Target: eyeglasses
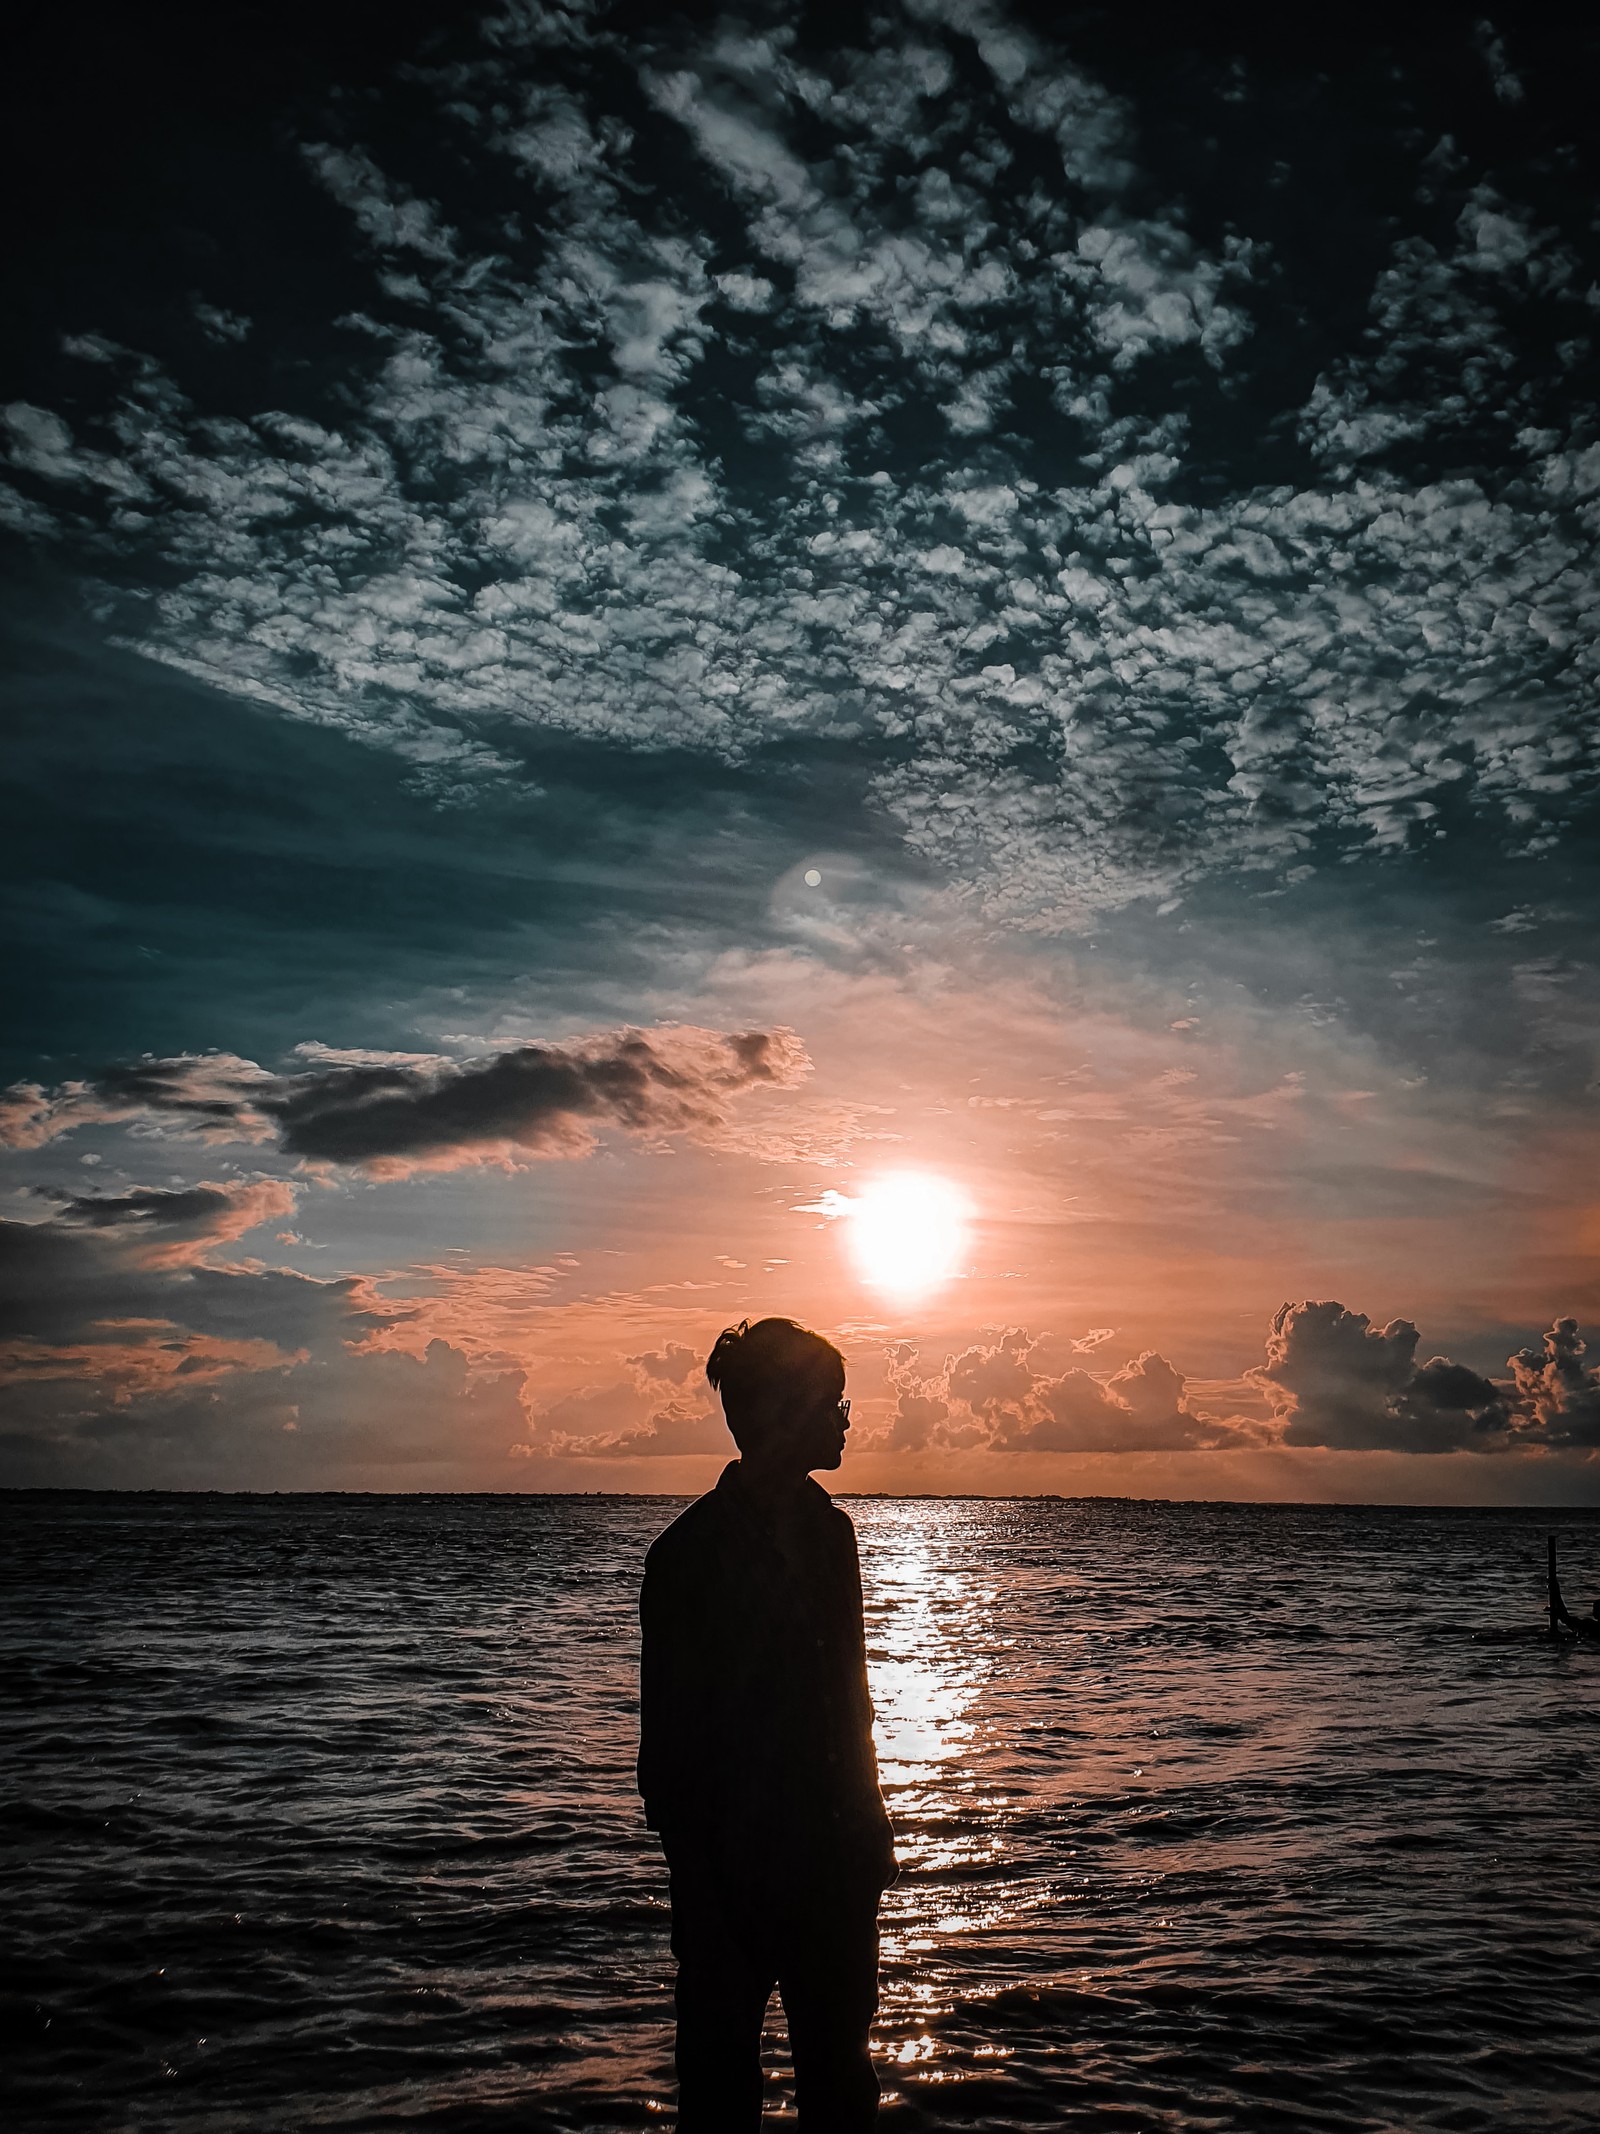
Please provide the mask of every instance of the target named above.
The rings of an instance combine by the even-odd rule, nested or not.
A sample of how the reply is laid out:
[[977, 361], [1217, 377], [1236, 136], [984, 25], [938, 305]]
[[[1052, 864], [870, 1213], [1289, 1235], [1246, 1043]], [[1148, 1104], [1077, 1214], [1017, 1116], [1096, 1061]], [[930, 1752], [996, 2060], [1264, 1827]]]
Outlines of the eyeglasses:
[[851, 1401], [848, 1396], [844, 1396], [837, 1402], [837, 1410], [842, 1424], [848, 1428], [851, 1409]]

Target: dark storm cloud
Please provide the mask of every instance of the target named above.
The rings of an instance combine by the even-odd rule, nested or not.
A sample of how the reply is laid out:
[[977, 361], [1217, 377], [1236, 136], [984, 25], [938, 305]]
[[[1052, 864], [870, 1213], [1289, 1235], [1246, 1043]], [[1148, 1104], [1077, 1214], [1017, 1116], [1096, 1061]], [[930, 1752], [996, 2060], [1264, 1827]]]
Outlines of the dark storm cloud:
[[[271, 371], [274, 321], [251, 310], [252, 369], [224, 412], [170, 360], [74, 329], [60, 389], [7, 407], [16, 524], [128, 591], [122, 633], [152, 658], [275, 712], [321, 721], [402, 759], [419, 787], [452, 802], [516, 787], [525, 730], [740, 763], [800, 739], [849, 745], [915, 851], [978, 888], [993, 916], [1069, 926], [1142, 898], [1169, 903], [1220, 872], [1308, 868], [1330, 850], [1400, 852], [1460, 816], [1496, 843], [1543, 850], [1596, 784], [1594, 528], [1600, 485], [1592, 406], [1593, 229], [1413, 126], [1396, 90], [1393, 198], [1354, 214], [1362, 287], [1323, 299], [1334, 247], [1267, 240], [1271, 190], [1243, 179], [1206, 225], [1154, 166], [1137, 104], [1048, 38], [980, 0], [923, 0], [821, 42], [766, 27], [625, 31], [608, 12], [517, 15], [468, 56], [406, 76], [416, 138], [452, 144], [427, 165], [411, 144], [307, 130], [283, 191], [315, 184], [349, 221], [346, 285], [324, 328], [339, 393], [307, 397], [298, 364]], [[1218, 169], [1251, 164], [1252, 95], [1196, 77]], [[1330, 324], [1306, 375], [1304, 315], [1322, 307]], [[1494, 39], [1496, 80], [1527, 85]]]
[[1440, 1356], [1417, 1365], [1418, 1328], [1407, 1320], [1394, 1320], [1380, 1330], [1367, 1317], [1332, 1300], [1285, 1305], [1274, 1318], [1265, 1363], [1250, 1373], [1286, 1415], [1283, 1443], [1346, 1449], [1385, 1449], [1416, 1453], [1505, 1449], [1518, 1419], [1519, 1392]]
[[30, 1148], [83, 1123], [140, 1116], [170, 1117], [212, 1139], [276, 1140], [285, 1153], [311, 1162], [359, 1167], [384, 1175], [491, 1160], [514, 1152], [541, 1157], [582, 1154], [601, 1125], [645, 1136], [679, 1133], [710, 1137], [727, 1124], [729, 1100], [752, 1089], [793, 1087], [810, 1069], [803, 1049], [790, 1031], [728, 1033], [670, 1026], [652, 1032], [627, 1030], [561, 1044], [527, 1044], [478, 1060], [342, 1054], [315, 1045], [300, 1049], [319, 1064], [278, 1076], [228, 1054], [144, 1061], [47, 1092], [35, 1085], [17, 1085], [0, 1104], [0, 1140]]

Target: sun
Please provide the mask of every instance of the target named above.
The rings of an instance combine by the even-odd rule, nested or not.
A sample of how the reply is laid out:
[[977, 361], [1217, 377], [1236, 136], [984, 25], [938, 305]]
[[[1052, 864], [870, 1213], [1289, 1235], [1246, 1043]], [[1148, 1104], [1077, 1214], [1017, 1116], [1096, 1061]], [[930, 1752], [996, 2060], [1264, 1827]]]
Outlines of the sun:
[[849, 1244], [860, 1275], [869, 1284], [904, 1300], [924, 1296], [957, 1275], [967, 1248], [969, 1205], [965, 1195], [947, 1180], [928, 1173], [906, 1172], [886, 1175], [865, 1185], [849, 1203]]

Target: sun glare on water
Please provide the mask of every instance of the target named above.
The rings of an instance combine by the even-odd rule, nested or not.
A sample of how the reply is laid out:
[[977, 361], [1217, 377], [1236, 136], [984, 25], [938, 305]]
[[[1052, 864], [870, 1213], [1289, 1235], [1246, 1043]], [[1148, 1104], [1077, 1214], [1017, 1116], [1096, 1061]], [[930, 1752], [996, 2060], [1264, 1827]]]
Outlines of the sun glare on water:
[[904, 1300], [929, 1294], [958, 1273], [967, 1248], [969, 1204], [964, 1194], [947, 1180], [925, 1173], [896, 1173], [872, 1182], [850, 1201], [849, 1242], [859, 1274], [871, 1285]]

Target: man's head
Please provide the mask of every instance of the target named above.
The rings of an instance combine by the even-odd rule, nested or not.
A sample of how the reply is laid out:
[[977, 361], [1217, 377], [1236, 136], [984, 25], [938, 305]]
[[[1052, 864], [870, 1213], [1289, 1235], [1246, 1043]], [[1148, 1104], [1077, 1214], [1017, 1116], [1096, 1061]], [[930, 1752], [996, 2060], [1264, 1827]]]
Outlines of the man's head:
[[822, 1336], [785, 1318], [769, 1317], [752, 1324], [746, 1320], [720, 1334], [706, 1365], [707, 1379], [720, 1396], [728, 1426], [742, 1455], [761, 1461], [774, 1460], [809, 1470], [839, 1467], [849, 1420], [843, 1398], [846, 1371], [841, 1353]]

